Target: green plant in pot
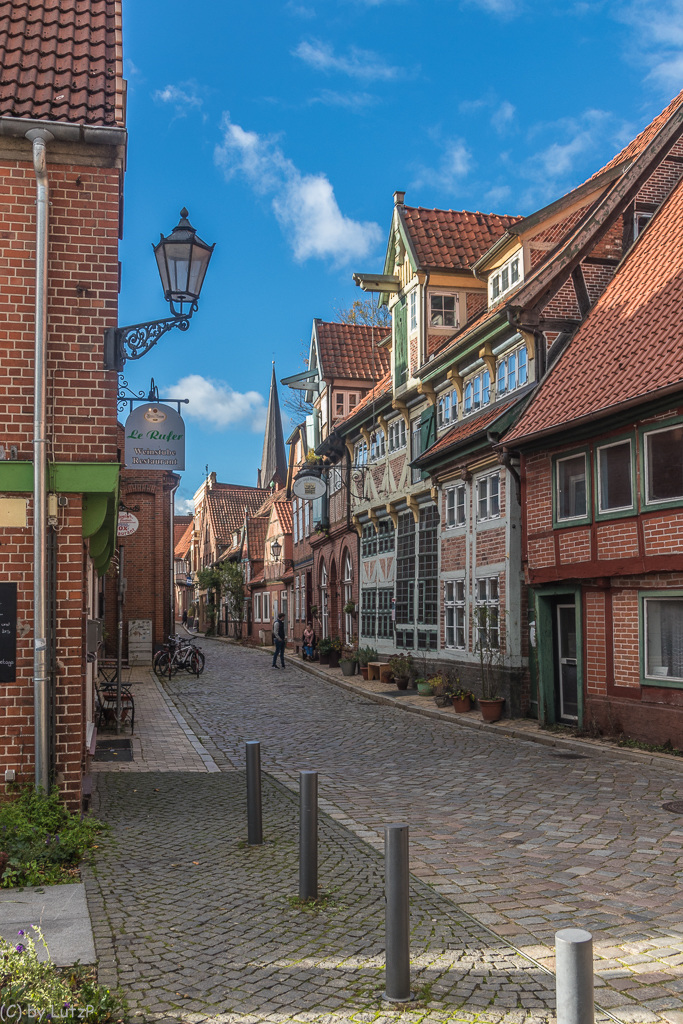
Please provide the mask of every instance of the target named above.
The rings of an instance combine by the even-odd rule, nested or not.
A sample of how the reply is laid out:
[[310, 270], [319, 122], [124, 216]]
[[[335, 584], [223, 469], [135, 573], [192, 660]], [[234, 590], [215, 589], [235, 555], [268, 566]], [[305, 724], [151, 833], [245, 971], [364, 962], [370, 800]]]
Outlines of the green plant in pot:
[[398, 689], [404, 690], [408, 688], [409, 681], [414, 671], [414, 663], [411, 655], [400, 654], [393, 657], [389, 660], [390, 669], [396, 683]]
[[321, 665], [329, 665], [332, 648], [331, 637], [322, 637], [318, 643], [318, 651]]
[[448, 678], [441, 675], [433, 676], [429, 681], [432, 688], [431, 692], [435, 703], [438, 707], [450, 707], [453, 690], [453, 686], [451, 682]]
[[477, 636], [476, 649], [479, 655], [482, 687], [482, 696], [479, 700], [479, 706], [484, 721], [489, 723], [498, 721], [502, 715], [505, 698], [500, 695], [498, 687], [499, 671], [503, 656], [500, 644], [499, 618], [497, 609], [490, 606], [482, 605], [477, 608]]
[[473, 692], [464, 688], [459, 688], [452, 693], [451, 698], [454, 710], [458, 713], [465, 713], [470, 711], [475, 700], [475, 696]]
[[369, 646], [364, 647], [359, 647], [357, 653], [358, 661], [363, 678], [367, 680], [368, 676], [368, 663], [372, 661], [377, 661], [379, 657], [377, 650]]
[[429, 696], [433, 696], [437, 687], [440, 687], [443, 682], [442, 675], [433, 675], [428, 678], [422, 683], [418, 683], [418, 692], [423, 695]]
[[355, 674], [358, 660], [358, 654], [354, 645], [345, 645], [342, 649], [341, 656], [339, 664], [344, 676], [351, 676]]
[[329, 637], [330, 643], [329, 666], [333, 668], [338, 668], [343, 646], [341, 638], [337, 636]]
[[343, 610], [344, 614], [349, 615], [354, 615], [356, 611], [356, 606], [354, 601], [348, 601], [344, 606]]

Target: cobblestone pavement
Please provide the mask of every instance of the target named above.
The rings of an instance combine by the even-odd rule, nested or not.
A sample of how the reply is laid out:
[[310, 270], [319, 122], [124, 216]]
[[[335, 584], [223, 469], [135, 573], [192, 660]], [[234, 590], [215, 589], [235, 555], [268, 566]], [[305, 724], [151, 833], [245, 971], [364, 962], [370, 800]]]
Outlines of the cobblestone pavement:
[[[483, 732], [408, 713], [395, 704], [381, 705], [306, 674], [291, 661], [286, 671], [273, 670], [263, 653], [206, 641], [207, 668], [200, 680], [176, 677], [166, 687], [179, 712], [222, 773], [99, 773], [96, 783], [102, 814], [114, 823], [114, 842], [98, 851], [97, 877], [87, 879], [103, 978], [114, 983], [117, 970], [141, 1015], [187, 1021], [375, 1021], [394, 1020], [515, 1022], [552, 1019], [552, 940], [557, 928], [582, 925], [594, 933], [600, 1020], [683, 1022], [683, 933], [679, 884], [683, 820], [662, 810], [662, 803], [682, 795], [681, 767], [677, 762], [648, 765], [612, 750], [588, 749], [588, 757], [504, 737], [493, 727]], [[410, 823], [413, 884], [411, 909], [413, 978], [423, 1000], [421, 1007], [401, 1011], [380, 1009], [382, 928], [381, 849], [385, 822]], [[296, 892], [296, 789], [301, 768], [320, 772], [321, 806], [330, 813], [321, 826], [321, 885], [331, 895], [326, 907], [314, 913], [289, 905]], [[266, 780], [264, 811], [265, 846], [257, 851], [244, 846], [243, 741], [260, 739]]]

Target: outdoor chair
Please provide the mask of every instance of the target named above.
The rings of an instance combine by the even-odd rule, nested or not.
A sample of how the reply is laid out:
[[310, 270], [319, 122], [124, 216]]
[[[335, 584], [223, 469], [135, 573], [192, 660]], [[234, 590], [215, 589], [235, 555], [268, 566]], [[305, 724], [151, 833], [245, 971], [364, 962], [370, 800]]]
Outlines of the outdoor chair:
[[[103, 728], [108, 723], [115, 723], [116, 718], [117, 698], [116, 685], [106, 684], [100, 687], [95, 683], [96, 710], [95, 715], [95, 721], [98, 729]], [[132, 692], [128, 684], [121, 684], [121, 725], [130, 716], [131, 733], [134, 733], [135, 704]]]

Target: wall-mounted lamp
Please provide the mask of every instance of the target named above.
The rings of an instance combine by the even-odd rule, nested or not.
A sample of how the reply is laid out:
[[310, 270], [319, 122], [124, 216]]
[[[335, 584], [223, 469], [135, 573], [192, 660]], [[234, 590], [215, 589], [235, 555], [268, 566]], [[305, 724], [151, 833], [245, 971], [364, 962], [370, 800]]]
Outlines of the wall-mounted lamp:
[[276, 540], [271, 543], [271, 553], [274, 561], [279, 561], [282, 550], [282, 545]]
[[189, 222], [187, 209], [183, 208], [180, 213], [181, 220], [168, 237], [161, 236], [154, 250], [165, 298], [169, 304], [173, 316], [165, 319], [137, 324], [125, 327], [110, 328], [105, 331], [104, 358], [105, 369], [114, 369], [120, 372], [126, 360], [142, 358], [163, 335], [175, 327], [183, 331], [188, 329], [191, 316], [196, 311], [204, 279], [215, 245], [209, 245], [198, 237], [196, 231]]

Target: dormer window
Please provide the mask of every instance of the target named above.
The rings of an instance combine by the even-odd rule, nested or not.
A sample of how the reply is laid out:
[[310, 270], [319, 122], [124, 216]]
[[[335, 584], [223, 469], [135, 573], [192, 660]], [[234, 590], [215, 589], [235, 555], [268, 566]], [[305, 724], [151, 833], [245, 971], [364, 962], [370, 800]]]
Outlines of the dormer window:
[[525, 385], [528, 380], [528, 366], [526, 345], [522, 345], [512, 350], [500, 358], [497, 365], [497, 394], [500, 396]]
[[459, 325], [459, 303], [457, 294], [438, 294], [432, 293], [430, 296], [430, 327], [444, 327], [457, 328]]
[[464, 409], [463, 411], [465, 415], [476, 411], [489, 403], [491, 382], [490, 374], [488, 370], [484, 370], [468, 381], [465, 386], [464, 395]]
[[489, 276], [489, 303], [493, 303], [523, 280], [523, 255], [520, 249], [498, 269]]

